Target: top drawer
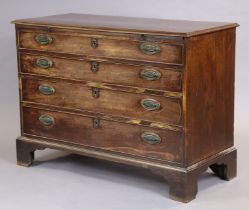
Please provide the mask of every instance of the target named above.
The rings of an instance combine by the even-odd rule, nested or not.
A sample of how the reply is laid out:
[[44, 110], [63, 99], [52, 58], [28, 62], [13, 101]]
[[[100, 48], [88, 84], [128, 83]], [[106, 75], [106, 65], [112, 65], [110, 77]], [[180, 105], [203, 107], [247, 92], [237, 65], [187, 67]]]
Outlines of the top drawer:
[[117, 37], [105, 35], [105, 36], [85, 34], [67, 33], [59, 32], [47, 33], [43, 31], [25, 31], [21, 30], [19, 33], [19, 48], [32, 49], [36, 50], [53, 52], [92, 56], [134, 60], [146, 61], [150, 61], [160, 63], [165, 63], [179, 65], [183, 65], [183, 44], [179, 43], [175, 43], [162, 41], [158, 42], [152, 41], [141, 41], [129, 39], [128, 37], [117, 36]]

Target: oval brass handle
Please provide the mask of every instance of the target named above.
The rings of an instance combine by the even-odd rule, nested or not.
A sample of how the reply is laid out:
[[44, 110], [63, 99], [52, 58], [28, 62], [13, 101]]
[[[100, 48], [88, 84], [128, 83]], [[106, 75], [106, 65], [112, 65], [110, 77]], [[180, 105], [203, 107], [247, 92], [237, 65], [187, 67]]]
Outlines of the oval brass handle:
[[154, 69], [145, 69], [140, 72], [140, 77], [143, 79], [152, 81], [160, 79], [161, 75], [162, 74], [158, 71]]
[[38, 34], [40, 35], [36, 35], [35, 38], [35, 39], [39, 44], [43, 45], [47, 45], [51, 43], [52, 43], [53, 39], [52, 37], [46, 34]]
[[160, 46], [154, 43], [143, 43], [140, 45], [140, 49], [144, 54], [148, 55], [152, 55], [157, 54], [161, 52], [161, 50]]
[[38, 58], [36, 61], [36, 65], [41, 68], [46, 69], [51, 68], [53, 65], [53, 61], [50, 60], [45, 58]]
[[155, 133], [149, 132], [143, 132], [141, 135], [142, 140], [152, 145], [157, 144], [161, 142], [161, 139], [159, 135]]
[[159, 110], [160, 108], [161, 107], [159, 102], [153, 99], [143, 99], [142, 101], [141, 99], [141, 104], [143, 108], [150, 111]]
[[43, 85], [45, 84], [39, 86], [39, 90], [42, 94], [47, 95], [51, 95], [55, 93], [55, 89], [52, 87], [48, 85]]
[[55, 121], [53, 117], [48, 115], [41, 115], [39, 118], [39, 120], [43, 125], [48, 126], [54, 125]]

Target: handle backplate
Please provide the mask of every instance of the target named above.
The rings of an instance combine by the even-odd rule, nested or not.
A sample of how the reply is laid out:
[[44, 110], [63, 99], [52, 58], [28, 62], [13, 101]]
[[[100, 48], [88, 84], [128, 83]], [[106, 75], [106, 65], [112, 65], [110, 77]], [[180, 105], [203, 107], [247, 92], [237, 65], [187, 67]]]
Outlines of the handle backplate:
[[38, 87], [40, 88], [38, 88], [41, 93], [45, 95], [51, 95], [55, 93], [55, 89], [51, 86], [43, 84]]
[[46, 58], [38, 58], [36, 61], [36, 65], [41, 68], [46, 69], [51, 68], [53, 66], [53, 62], [50, 60]]
[[51, 43], [52, 43], [53, 39], [52, 37], [46, 34], [39, 34], [35, 36], [35, 38], [36, 42], [37, 42], [42, 45], [47, 45]]
[[140, 77], [145, 80], [151, 80], [149, 81], [159, 80], [161, 76], [161, 74], [158, 70], [151, 68], [146, 68], [148, 69], [144, 69], [140, 71]]
[[150, 43], [144, 42], [146, 43], [142, 43], [140, 46], [140, 49], [144, 54], [148, 55], [152, 55], [157, 54], [161, 52], [161, 49], [159, 45], [154, 43]]
[[149, 111], [159, 110], [161, 106], [159, 102], [153, 99], [144, 99], [142, 100], [141, 101], [141, 106], [145, 109]]
[[53, 117], [48, 115], [41, 115], [39, 118], [39, 120], [42, 124], [46, 126], [50, 126], [54, 125], [55, 121]]
[[159, 135], [155, 133], [149, 132], [143, 132], [141, 135], [142, 140], [152, 145], [157, 144], [161, 142], [161, 139]]

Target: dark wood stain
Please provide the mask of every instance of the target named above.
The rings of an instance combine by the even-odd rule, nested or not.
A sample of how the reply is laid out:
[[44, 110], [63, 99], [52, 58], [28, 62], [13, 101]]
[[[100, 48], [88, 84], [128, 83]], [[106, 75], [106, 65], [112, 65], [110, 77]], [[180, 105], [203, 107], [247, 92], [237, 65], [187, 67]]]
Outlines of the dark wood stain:
[[[107, 150], [117, 151], [129, 154], [137, 155], [166, 160], [173, 162], [180, 162], [182, 159], [182, 147], [181, 132], [165, 131], [159, 129], [155, 129], [115, 122], [103, 120], [100, 120], [100, 124], [99, 128], [93, 128], [93, 121], [94, 117], [85, 117], [69, 114], [61, 113], [53, 111], [53, 112], [45, 110], [26, 107], [23, 107], [24, 125], [24, 130], [23, 128], [24, 135], [28, 134], [52, 138], [62, 141], [67, 141], [78, 144], [100, 148]], [[155, 145], [151, 145], [143, 141], [141, 137], [142, 132], [152, 132], [158, 134], [162, 139], [161, 143]], [[40, 115], [48, 115], [53, 117], [55, 121], [54, 126], [44, 126], [39, 120]]]
[[239, 25], [236, 23], [208, 22], [197, 21], [175, 20], [156, 19], [144, 18], [138, 18], [114, 16], [93, 15], [87, 14], [67, 14], [50, 16], [37, 18], [32, 18], [13, 21], [13, 23], [27, 25], [42, 26], [48, 29], [54, 26], [58, 28], [71, 28], [85, 30], [106, 31], [110, 31], [128, 33], [156, 34], [161, 34], [169, 36], [178, 36], [182, 37], [187, 36], [191, 36], [203, 34], [235, 27]]
[[[98, 35], [93, 34], [90, 36], [86, 36], [79, 33], [74, 34], [60, 33], [50, 33], [37, 29], [39, 30], [33, 31], [35, 30], [30, 31], [22, 30], [19, 31], [19, 47], [23, 49], [32, 49], [42, 51], [56, 52], [76, 54], [81, 55], [86, 55], [99, 57], [103, 57], [120, 58], [134, 60], [146, 60], [156, 62], [162, 62], [172, 64], [183, 64], [183, 44], [174, 43], [176, 44], [171, 43], [171, 44], [156, 42], [157, 45], [161, 47], [161, 52], [154, 55], [147, 55], [142, 52], [139, 48], [143, 42], [139, 41], [132, 41], [128, 40], [129, 36], [125, 39], [116, 39], [112, 36], [102, 37], [98, 37]], [[53, 39], [52, 43], [47, 45], [41, 45], [35, 41], [35, 37], [40, 34], [45, 34], [49, 36]], [[91, 48], [91, 38], [96, 38], [98, 42], [98, 48]]]
[[[28, 79], [22, 78], [23, 95], [22, 99], [23, 101], [54, 105], [64, 107], [79, 109], [93, 111], [99, 113], [105, 113], [120, 116], [125, 116], [134, 117], [138, 119], [150, 120], [177, 125], [181, 125], [182, 120], [181, 105], [180, 99], [158, 97], [154, 96], [148, 96], [144, 95], [113, 91], [111, 90], [99, 89], [99, 97], [95, 98], [92, 94], [93, 88], [84, 86], [77, 84], [66, 82], [32, 79]], [[141, 99], [153, 99], [159, 102], [161, 106], [159, 110], [151, 111], [146, 110], [141, 105]], [[45, 95], [39, 92], [39, 85], [46, 85], [55, 89], [55, 93], [51, 95]]]
[[[235, 28], [239, 24], [229, 23], [199, 22], [168, 20], [161, 20], [119, 17], [67, 14], [62, 15], [13, 21], [16, 25], [21, 121], [21, 136], [16, 140], [17, 160], [18, 165], [28, 166], [34, 161], [34, 151], [47, 148], [63, 150], [106, 160], [147, 168], [167, 179], [171, 198], [183, 202], [188, 202], [195, 198], [198, 190], [197, 179], [209, 166], [213, 172], [222, 179], [229, 180], [236, 176], [236, 151], [233, 138], [234, 108], [235, 37]], [[151, 81], [141, 78], [140, 71], [150, 68], [161, 73], [159, 80]], [[50, 44], [42, 45], [35, 41], [35, 36], [41, 34], [50, 36], [53, 40]], [[37, 66], [36, 62], [39, 57], [51, 60], [53, 65], [46, 69]], [[152, 99], [157, 110], [149, 111], [140, 104], [143, 99]], [[151, 44], [149, 52], [158, 51], [153, 55], [148, 55], [139, 48], [142, 43]], [[92, 72], [92, 62], [98, 62], [98, 71]], [[149, 132], [147, 142], [140, 136], [145, 132]], [[39, 89], [41, 85], [48, 86]]]
[[[118, 64], [109, 62], [105, 62], [96, 60], [90, 60], [66, 59], [61, 57], [49, 56], [46, 54], [41, 54], [37, 55], [31, 54], [20, 54], [21, 66], [21, 72], [31, 74], [41, 75], [49, 77], [55, 77], [59, 78], [72, 79], [84, 81], [88, 81], [106, 83], [112, 83], [120, 85], [143, 87], [143, 88], [150, 89], [170, 91], [176, 92], [181, 90], [181, 72], [170, 69], [165, 69], [154, 67], [150, 65], [144, 66], [122, 64]], [[140, 78], [140, 72], [145, 69], [154, 69], [160, 72], [161, 76], [159, 80], [154, 81], [150, 81]], [[44, 58], [51, 61], [54, 65], [52, 67], [47, 69], [43, 69], [36, 65], [36, 61], [40, 58]], [[96, 72], [92, 72], [91, 67], [93, 61], [97, 62], [98, 66]]]
[[54, 111], [72, 114], [74, 114], [87, 117], [96, 117], [101, 119], [113, 121], [122, 123], [126, 123], [134, 125], [147, 126], [153, 128], [159, 128], [161, 129], [182, 132], [183, 129], [182, 126], [170, 125], [166, 123], [162, 123], [154, 121], [143, 120], [135, 118], [130, 118], [126, 116], [119, 116], [109, 115], [106, 113], [98, 113], [90, 111], [71, 108], [58, 106], [53, 105], [39, 104], [32, 102], [23, 101], [22, 100], [21, 105], [26, 107], [41, 108], [48, 111]]
[[186, 164], [190, 165], [218, 152], [233, 146], [234, 101], [234, 69], [235, 63], [234, 59], [235, 45], [235, 29], [228, 30], [192, 38], [187, 42], [186, 69], [184, 72], [184, 91], [185, 111], [184, 127], [186, 128], [185, 136], [186, 148]]

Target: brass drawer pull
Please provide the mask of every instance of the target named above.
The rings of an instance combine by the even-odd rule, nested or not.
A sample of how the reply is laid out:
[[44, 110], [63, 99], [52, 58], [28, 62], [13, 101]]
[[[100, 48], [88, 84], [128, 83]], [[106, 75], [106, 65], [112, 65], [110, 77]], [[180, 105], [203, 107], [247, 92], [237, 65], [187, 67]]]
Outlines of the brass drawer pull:
[[36, 65], [41, 68], [46, 69], [51, 68], [53, 66], [53, 62], [51, 60], [44, 58], [38, 58], [36, 61]]
[[99, 88], [94, 87], [93, 89], [92, 87], [92, 95], [94, 98], [98, 98], [99, 96], [100, 91]]
[[43, 125], [48, 126], [54, 125], [55, 121], [54, 118], [48, 115], [41, 115], [39, 118], [39, 120]]
[[140, 77], [143, 79], [152, 81], [160, 79], [161, 75], [162, 74], [158, 71], [154, 69], [145, 69], [140, 72]]
[[155, 110], [159, 110], [160, 108], [160, 103], [157, 101], [153, 99], [143, 99], [142, 101], [141, 99], [141, 104], [144, 109], [151, 111]]
[[93, 121], [93, 128], [99, 128], [100, 126], [100, 122], [99, 118], [94, 118]]
[[98, 47], [98, 40], [95, 38], [91, 38], [91, 47], [95, 49], [96, 48]]
[[161, 52], [161, 49], [159, 45], [152, 43], [143, 43], [140, 45], [140, 49], [144, 54], [148, 55], [152, 55], [157, 54]]
[[43, 94], [46, 95], [51, 95], [55, 93], [55, 89], [53, 87], [46, 85], [42, 84], [44, 85], [40, 85], [39, 87], [39, 91]]
[[93, 73], [96, 73], [98, 70], [98, 63], [94, 61], [91, 63], [91, 69]]
[[40, 44], [43, 45], [47, 45], [51, 43], [52, 43], [53, 39], [53, 38], [48, 35], [44, 34], [40, 34], [35, 36], [35, 40]]
[[159, 135], [151, 132], [143, 132], [141, 135], [142, 140], [146, 142], [147, 142], [147, 143], [152, 145], [157, 144], [161, 142], [161, 139]]

